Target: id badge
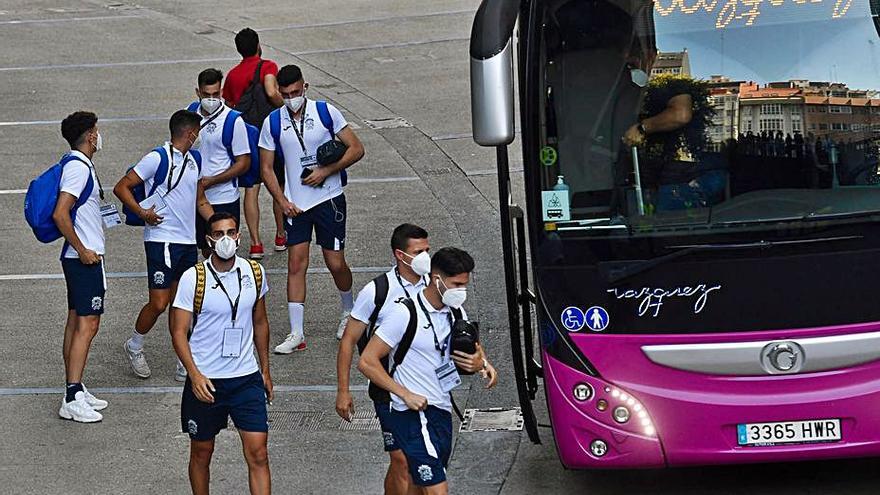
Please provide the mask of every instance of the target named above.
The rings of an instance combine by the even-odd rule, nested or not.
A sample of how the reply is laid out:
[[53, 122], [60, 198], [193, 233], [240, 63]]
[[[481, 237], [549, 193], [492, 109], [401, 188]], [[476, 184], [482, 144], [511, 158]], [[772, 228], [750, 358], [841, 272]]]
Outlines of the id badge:
[[161, 194], [156, 193], [148, 197], [139, 203], [141, 207], [148, 210], [153, 207], [155, 207], [154, 212], [158, 214], [164, 210], [167, 206], [166, 202]]
[[100, 206], [100, 211], [105, 229], [106, 228], [111, 228], [122, 224], [123, 223], [116, 205], [114, 204], [104, 204]]
[[462, 382], [455, 365], [453, 361], [448, 361], [435, 370], [442, 392], [449, 392], [459, 386]]
[[222, 347], [221, 356], [227, 358], [236, 358], [240, 356], [240, 352], [243, 334], [243, 329], [239, 328], [229, 327], [224, 329], [224, 333]]
[[317, 160], [315, 155], [308, 155], [300, 158], [302, 168], [303, 167], [310, 167], [316, 165], [317, 165]]

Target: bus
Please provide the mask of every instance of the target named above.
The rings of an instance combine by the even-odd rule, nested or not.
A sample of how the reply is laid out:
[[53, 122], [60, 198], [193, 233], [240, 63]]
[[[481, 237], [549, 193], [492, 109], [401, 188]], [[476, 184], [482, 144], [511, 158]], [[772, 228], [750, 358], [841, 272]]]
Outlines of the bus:
[[[528, 438], [541, 442], [534, 402], [542, 389], [560, 462], [571, 469], [643, 468], [864, 457], [880, 454], [880, 307], [872, 288], [880, 282], [880, 2], [870, 0], [482, 0], [475, 17], [469, 42], [473, 139], [480, 145], [495, 148], [508, 312], [517, 391]], [[512, 168], [507, 151], [515, 141], [522, 151], [522, 180]]]

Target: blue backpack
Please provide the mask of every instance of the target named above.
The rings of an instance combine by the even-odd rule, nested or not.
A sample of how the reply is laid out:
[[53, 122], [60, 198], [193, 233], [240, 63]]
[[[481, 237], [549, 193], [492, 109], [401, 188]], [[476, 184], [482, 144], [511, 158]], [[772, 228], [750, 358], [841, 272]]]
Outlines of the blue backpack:
[[[63, 237], [52, 217], [59, 197], [63, 169], [66, 164], [75, 160], [88, 165], [80, 159], [68, 153], [61, 158], [59, 162], [55, 164], [39, 176], [30, 182], [24, 201], [24, 216], [38, 241], [45, 243], [49, 243]], [[70, 211], [71, 219], [75, 221], [77, 209], [89, 199], [94, 187], [94, 181], [90, 173], [84, 189]]]
[[[258, 128], [246, 122], [242, 119], [246, 129], [250, 153], [250, 168], [244, 174], [232, 180], [234, 186], [251, 187], [260, 182], [260, 157], [258, 144], [260, 131]], [[221, 140], [223, 145], [226, 149], [231, 162], [235, 162], [235, 156], [232, 150], [232, 145], [235, 120], [241, 117], [241, 112], [235, 110], [231, 110], [224, 123]], [[187, 108], [188, 111], [197, 112], [199, 107], [199, 101], [194, 101]]]
[[[132, 188], [132, 193], [136, 201], [139, 203], [143, 201], [148, 197], [153, 195], [158, 187], [167, 177], [169, 166], [167, 151], [163, 146], [159, 146], [150, 152], [156, 152], [161, 160], [153, 178], [153, 184], [147, 194], [145, 181]], [[133, 226], [145, 226], [145, 222], [134, 211], [130, 210], [127, 206], [123, 205], [123, 213], [125, 217], [125, 224]], [[201, 154], [196, 150], [189, 150], [195, 161], [200, 171], [201, 169]], [[126, 174], [136, 166], [137, 165], [133, 165], [127, 169]]]
[[[269, 115], [270, 133], [273, 139], [275, 146], [275, 159], [277, 162], [277, 166], [283, 166], [285, 162], [282, 148], [280, 144], [281, 124], [281, 112], [286, 107], [282, 107], [275, 110]], [[328, 108], [327, 102], [319, 100], [315, 103], [322, 124], [331, 135], [331, 139], [335, 137], [333, 120]], [[347, 169], [340, 172], [341, 184], [343, 187], [347, 185], [348, 179]]]

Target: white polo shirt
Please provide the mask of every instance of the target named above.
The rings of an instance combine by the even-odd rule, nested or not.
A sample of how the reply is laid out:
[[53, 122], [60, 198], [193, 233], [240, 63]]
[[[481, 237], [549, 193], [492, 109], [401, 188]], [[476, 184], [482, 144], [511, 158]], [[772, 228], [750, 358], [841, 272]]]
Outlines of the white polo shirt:
[[[385, 302], [378, 315], [376, 327], [380, 326], [384, 319], [395, 305], [395, 301], [402, 297], [412, 298], [426, 287], [426, 277], [422, 277], [415, 285], [398, 274], [396, 267], [384, 274], [388, 282], [388, 292]], [[375, 298], [376, 286], [374, 281], [371, 281], [361, 289], [356, 299], [351, 313], [351, 317], [369, 326], [369, 319], [375, 308]]]
[[[94, 251], [100, 255], [105, 254], [105, 241], [102, 216], [100, 210], [100, 188], [94, 166], [91, 161], [84, 154], [77, 150], [73, 150], [69, 153], [78, 158], [67, 163], [63, 169], [60, 185], [60, 191], [68, 193], [79, 199], [88, 181], [89, 176], [92, 176], [93, 188], [89, 197], [76, 211], [74, 226], [75, 233], [86, 248]], [[78, 258], [78, 253], [68, 244], [61, 256], [65, 258]]]
[[[169, 159], [168, 174], [154, 192], [162, 195], [167, 206], [159, 215], [163, 217], [163, 221], [157, 226], [146, 225], [144, 229], [144, 241], [180, 244], [196, 244], [195, 222], [197, 211], [196, 204], [197, 184], [201, 175], [195, 160], [189, 152], [185, 156], [178, 150], [173, 148], [173, 161]], [[133, 170], [144, 181], [146, 192], [150, 191], [161, 159], [156, 151], [151, 151], [136, 164]], [[170, 142], [163, 144], [163, 150], [167, 158]], [[169, 179], [172, 191], [168, 193]]]
[[[331, 139], [331, 134], [323, 125], [319, 117], [315, 100], [307, 100], [304, 112], [294, 123], [291, 119], [289, 111], [285, 106], [280, 109], [281, 119], [280, 144], [285, 160], [285, 197], [304, 212], [319, 204], [338, 196], [343, 192], [340, 174], [335, 174], [327, 178], [322, 187], [314, 187], [303, 185], [300, 179], [303, 170], [302, 161], [304, 156], [315, 157], [318, 147]], [[275, 152], [275, 144], [270, 131], [269, 117], [267, 117], [262, 126], [258, 147]], [[334, 133], [337, 134], [349, 125], [337, 108], [328, 103], [328, 109], [334, 124]], [[302, 131], [305, 153], [299, 141], [294, 126]]]
[[[200, 144], [198, 149], [202, 155], [202, 177], [208, 177], [215, 176], [228, 170], [234, 163], [230, 158], [227, 148], [223, 145], [222, 138], [223, 130], [231, 109], [225, 105], [221, 105], [220, 114], [211, 121], [213, 114], [208, 116], [203, 115], [199, 107], [198, 112], [202, 117], [202, 127], [200, 133]], [[209, 202], [213, 205], [232, 203], [238, 200], [240, 196], [237, 181], [234, 179], [206, 189], [205, 193]], [[241, 118], [237, 118], [234, 124], [231, 145], [233, 156], [249, 155], [250, 151], [245, 124]]]
[[[393, 379], [411, 392], [424, 396], [429, 404], [448, 411], [452, 409], [449, 393], [443, 392], [436, 374], [436, 369], [449, 360], [450, 347], [448, 342], [451, 331], [451, 310], [447, 307], [437, 310], [425, 299], [423, 290], [414, 299], [418, 320], [414, 339], [402, 362], [397, 367]], [[391, 358], [404, 335], [410, 318], [409, 310], [402, 304], [398, 303], [391, 306], [381, 326], [376, 329], [375, 335], [392, 348], [390, 354]], [[404, 411], [408, 409], [402, 398], [391, 393], [392, 406], [395, 410]], [[446, 343], [445, 356], [441, 357], [440, 353], [435, 346], [434, 331], [441, 348]], [[430, 316], [433, 330], [429, 327], [425, 314], [419, 304], [419, 299]], [[462, 309], [462, 318], [468, 317]]]
[[[228, 293], [229, 299], [214, 278], [208, 265], [211, 261], [202, 261], [206, 268], [205, 293], [201, 310], [189, 340], [190, 349], [196, 366], [202, 374], [211, 379], [235, 378], [251, 374], [259, 370], [253, 339], [253, 309], [258, 299], [253, 269], [248, 261], [236, 256], [236, 260], [232, 269], [226, 272], [217, 272], [219, 280]], [[233, 301], [241, 294], [235, 327], [243, 330], [241, 340], [239, 357], [222, 357], [224, 330], [232, 326], [232, 311], [229, 298]], [[179, 283], [173, 307], [193, 312], [196, 277], [196, 270], [193, 266], [183, 274]], [[261, 266], [263, 277], [259, 298], [264, 297], [268, 291], [266, 272]], [[241, 276], [241, 292], [239, 288], [239, 272]]]

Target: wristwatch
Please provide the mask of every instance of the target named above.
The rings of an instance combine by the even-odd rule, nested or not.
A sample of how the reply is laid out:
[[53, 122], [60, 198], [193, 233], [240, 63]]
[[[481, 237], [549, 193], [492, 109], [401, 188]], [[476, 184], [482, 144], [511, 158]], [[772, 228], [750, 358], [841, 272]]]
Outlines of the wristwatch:
[[489, 365], [487, 360], [484, 357], [482, 360], [483, 362], [482, 371], [486, 371], [487, 370]]

